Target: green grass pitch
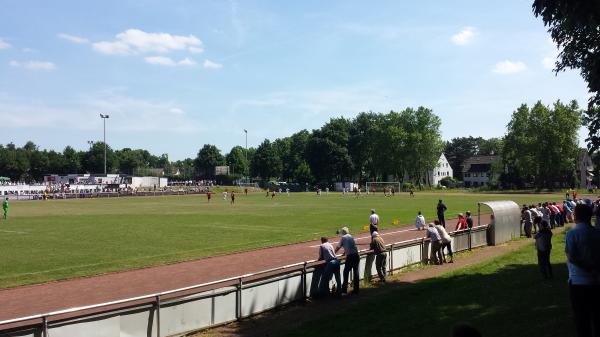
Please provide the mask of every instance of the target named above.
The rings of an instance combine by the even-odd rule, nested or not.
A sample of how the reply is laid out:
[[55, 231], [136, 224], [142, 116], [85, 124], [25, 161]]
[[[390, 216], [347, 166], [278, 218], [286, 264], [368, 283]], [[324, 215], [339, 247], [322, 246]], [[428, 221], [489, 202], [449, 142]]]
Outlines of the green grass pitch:
[[142, 267], [319, 238], [323, 235], [333, 236], [336, 229], [348, 224], [352, 232], [359, 232], [367, 224], [370, 209], [375, 208], [380, 215], [382, 228], [391, 227], [395, 218], [402, 224], [413, 223], [417, 211], [421, 209], [428, 220], [433, 218], [437, 201], [441, 197], [448, 207], [447, 218], [455, 217], [456, 213], [471, 210], [475, 214], [477, 201], [510, 199], [518, 203], [560, 199], [561, 195], [504, 195], [464, 193], [417, 193], [413, 199], [406, 194], [398, 194], [394, 197], [386, 198], [381, 194], [359, 198], [333, 193], [319, 197], [312, 193], [295, 193], [266, 198], [263, 193], [255, 192], [246, 197], [238, 192], [235, 207], [216, 193], [209, 205], [205, 195], [39, 201], [11, 202], [9, 220], [0, 220], [0, 288], [30, 284]]

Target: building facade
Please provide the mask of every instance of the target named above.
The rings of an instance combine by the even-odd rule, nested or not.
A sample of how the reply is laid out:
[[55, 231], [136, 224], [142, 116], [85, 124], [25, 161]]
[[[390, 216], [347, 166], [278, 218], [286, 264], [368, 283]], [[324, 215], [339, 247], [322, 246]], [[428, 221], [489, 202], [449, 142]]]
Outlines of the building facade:
[[429, 172], [429, 180], [433, 186], [438, 186], [440, 182], [443, 178], [449, 177], [453, 177], [453, 170], [451, 166], [444, 153], [442, 153], [434, 170]]
[[493, 164], [497, 158], [497, 156], [475, 156], [467, 159], [463, 164], [463, 171], [464, 186], [468, 188], [475, 187], [487, 186], [492, 179], [496, 178], [497, 174], [493, 173]]
[[588, 190], [592, 188], [593, 172], [594, 168], [593, 163], [588, 151], [585, 149], [580, 149], [577, 162], [577, 167], [576, 174], [578, 182], [578, 187], [588, 189]]

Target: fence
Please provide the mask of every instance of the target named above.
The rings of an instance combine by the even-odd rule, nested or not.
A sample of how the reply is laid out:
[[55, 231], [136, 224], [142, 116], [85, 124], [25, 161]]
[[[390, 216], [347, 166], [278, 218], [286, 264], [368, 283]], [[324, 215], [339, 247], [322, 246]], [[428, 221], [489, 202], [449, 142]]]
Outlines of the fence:
[[[139, 297], [8, 320], [0, 322], [0, 336], [62, 337], [139, 336], [151, 337], [174, 336], [223, 324], [254, 315], [296, 301], [302, 301], [315, 294], [317, 274], [320, 270], [321, 262], [312, 260], [221, 280]], [[418, 263], [427, 263], [430, 251], [430, 240], [422, 238], [388, 244], [388, 268], [390, 272]], [[453, 251], [461, 251], [487, 245], [487, 226], [479, 226], [468, 230], [451, 233]], [[360, 252], [360, 277], [377, 275], [374, 265], [365, 274], [366, 258], [371, 252], [366, 250]]]
[[[109, 198], [124, 197], [147, 196], [185, 195], [192, 194], [206, 194], [206, 191], [197, 189], [198, 190], [192, 190], [180, 189], [182, 190], [152, 191], [139, 191], [133, 192], [129, 191], [113, 192], [85, 192], [51, 193], [48, 195], [49, 199], [68, 199], [91, 198]], [[44, 197], [42, 193], [35, 194], [23, 194], [5, 195], [14, 200], [40, 200]]]

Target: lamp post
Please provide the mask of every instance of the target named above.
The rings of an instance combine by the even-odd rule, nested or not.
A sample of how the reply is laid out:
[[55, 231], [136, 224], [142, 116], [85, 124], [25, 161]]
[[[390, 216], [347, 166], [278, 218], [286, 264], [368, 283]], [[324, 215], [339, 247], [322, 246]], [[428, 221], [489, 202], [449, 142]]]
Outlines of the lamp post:
[[106, 119], [110, 118], [109, 117], [109, 115], [106, 115], [100, 114], [101, 119], [102, 117], [103, 123], [103, 132], [104, 152], [104, 173], [106, 176], [107, 172], [107, 158], [106, 151], [107, 147], [106, 142]]
[[245, 134], [245, 150], [246, 148], [245, 154], [247, 166], [246, 171], [248, 172], [245, 172], [247, 176], [247, 184], [249, 181], [249, 171], [248, 154], [248, 144], [247, 140], [248, 132], [245, 128], [244, 130]]

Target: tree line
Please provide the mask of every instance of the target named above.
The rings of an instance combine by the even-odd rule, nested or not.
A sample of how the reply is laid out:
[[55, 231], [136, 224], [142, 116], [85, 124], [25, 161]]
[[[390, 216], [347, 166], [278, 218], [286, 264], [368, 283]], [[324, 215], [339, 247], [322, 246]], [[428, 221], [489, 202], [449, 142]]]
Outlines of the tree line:
[[[215, 145], [206, 144], [200, 149], [195, 157], [177, 161], [169, 161], [168, 155], [154, 156], [146, 150], [125, 148], [117, 151], [107, 145], [107, 171], [111, 173], [137, 174], [142, 175], [151, 174], [150, 168], [162, 168], [167, 176], [178, 179], [215, 179], [215, 166], [229, 165], [231, 178], [252, 177], [265, 181], [269, 180], [290, 181], [309, 184], [322, 183], [330, 184], [336, 181], [379, 181], [391, 179], [406, 182], [427, 184], [428, 171], [434, 168], [444, 147], [440, 133], [441, 119], [430, 109], [419, 107], [384, 113], [364, 112], [351, 119], [341, 117], [332, 119], [320, 128], [311, 131], [303, 130], [290, 136], [272, 140], [266, 139], [255, 148], [246, 149], [240, 146], [233, 147], [227, 154], [223, 154]], [[68, 146], [61, 152], [50, 150], [41, 150], [32, 142], [27, 142], [22, 148], [12, 144], [0, 145], [0, 175], [8, 176], [14, 181], [41, 181], [44, 174], [91, 173], [102, 173], [104, 169], [104, 143], [96, 142], [86, 151], [78, 151]]]

